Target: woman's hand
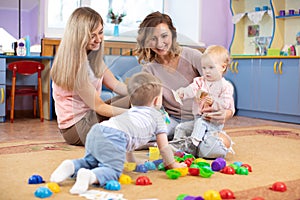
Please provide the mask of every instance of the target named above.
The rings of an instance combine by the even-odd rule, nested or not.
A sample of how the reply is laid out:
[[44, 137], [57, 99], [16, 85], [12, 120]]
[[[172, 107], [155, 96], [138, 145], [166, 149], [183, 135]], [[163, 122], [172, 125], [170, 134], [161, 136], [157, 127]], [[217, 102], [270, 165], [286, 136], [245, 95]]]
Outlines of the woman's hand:
[[220, 124], [224, 124], [226, 120], [230, 119], [232, 116], [232, 111], [230, 110], [215, 110], [211, 107], [205, 107], [203, 110], [203, 112], [202, 117], [206, 120], [215, 123]]

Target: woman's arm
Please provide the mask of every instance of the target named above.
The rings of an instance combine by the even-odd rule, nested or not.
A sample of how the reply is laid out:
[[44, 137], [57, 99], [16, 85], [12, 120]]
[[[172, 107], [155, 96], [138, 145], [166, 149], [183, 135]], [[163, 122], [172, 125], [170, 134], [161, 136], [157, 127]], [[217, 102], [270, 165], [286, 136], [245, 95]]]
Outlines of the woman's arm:
[[84, 83], [79, 87], [81, 88], [76, 89], [76, 91], [81, 98], [91, 109], [96, 111], [99, 115], [107, 117], [110, 117], [118, 115], [126, 111], [128, 109], [125, 109], [113, 106], [110, 105], [105, 103], [100, 97], [100, 95], [95, 88], [90, 82], [86, 82], [88, 83]]
[[103, 84], [108, 88], [113, 91], [122, 96], [124, 96], [128, 95], [127, 88], [127, 86], [122, 82], [116, 79], [112, 72], [108, 69], [107, 69], [104, 74], [103, 80]]
[[205, 107], [203, 110], [203, 115], [202, 115], [204, 118], [206, 120], [220, 124], [223, 124], [232, 117], [234, 113], [230, 109], [226, 110], [216, 110], [211, 107]]

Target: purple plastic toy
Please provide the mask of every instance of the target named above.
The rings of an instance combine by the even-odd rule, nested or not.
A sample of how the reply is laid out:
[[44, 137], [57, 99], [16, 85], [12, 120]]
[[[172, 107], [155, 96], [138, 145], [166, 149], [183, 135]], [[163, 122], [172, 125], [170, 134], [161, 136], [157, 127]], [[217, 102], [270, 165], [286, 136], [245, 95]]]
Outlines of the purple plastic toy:
[[226, 165], [226, 161], [222, 158], [217, 158], [211, 163], [211, 167], [213, 171], [219, 171], [223, 169]]

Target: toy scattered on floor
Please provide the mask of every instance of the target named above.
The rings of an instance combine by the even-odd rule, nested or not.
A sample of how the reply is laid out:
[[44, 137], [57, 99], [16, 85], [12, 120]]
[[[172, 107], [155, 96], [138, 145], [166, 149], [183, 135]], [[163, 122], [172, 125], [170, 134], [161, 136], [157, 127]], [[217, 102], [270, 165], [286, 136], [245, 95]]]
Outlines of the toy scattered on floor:
[[86, 191], [86, 192], [79, 195], [81, 197], [86, 197], [84, 198], [91, 200], [89, 199], [106, 200], [126, 200], [123, 198], [123, 194], [114, 193], [104, 192], [106, 191], [93, 190], [90, 190]]
[[144, 176], [139, 176], [136, 180], [136, 185], [151, 185], [152, 183], [149, 178], [150, 177]]
[[136, 168], [136, 163], [134, 162], [128, 162], [124, 163], [124, 170], [129, 171], [134, 171]]
[[241, 167], [243, 167], [247, 168], [249, 172], [252, 172], [252, 167], [248, 164], [242, 164]]
[[234, 193], [229, 189], [223, 189], [219, 191], [220, 197], [221, 195], [222, 200], [225, 199], [235, 199]]
[[53, 193], [57, 193], [61, 191], [60, 188], [60, 187], [57, 183], [53, 182], [50, 182], [46, 184], [46, 187], [50, 189]]
[[121, 186], [119, 182], [115, 180], [109, 180], [111, 181], [107, 181], [104, 187], [104, 189], [108, 190], [112, 190], [117, 191], [121, 189]]
[[140, 165], [137, 165], [135, 170], [133, 171], [138, 172], [147, 173], [148, 171], [147, 167], [143, 164], [138, 164]]
[[34, 193], [35, 197], [41, 198], [45, 198], [49, 197], [53, 194], [51, 190], [49, 188], [42, 186], [44, 187], [41, 187], [37, 188], [35, 192]]
[[214, 190], [207, 190], [204, 194], [203, 196], [205, 200], [222, 200], [222, 199], [219, 192]]
[[202, 167], [200, 167], [200, 174], [199, 175], [204, 178], [210, 178], [214, 173], [210, 168]]
[[236, 174], [243, 175], [248, 175], [249, 173], [248, 168], [242, 167], [238, 167], [236, 171], [235, 170]]
[[204, 200], [203, 197], [199, 196], [195, 197], [196, 196], [192, 196], [185, 194], [181, 194], [177, 196], [176, 200]]
[[285, 192], [287, 189], [287, 187], [285, 183], [283, 182], [276, 182], [271, 186], [273, 187], [270, 187], [271, 190], [281, 192]]
[[250, 200], [266, 200], [264, 198], [260, 197], [255, 197]]
[[157, 147], [149, 147], [149, 159], [150, 161], [157, 160], [158, 160], [160, 155], [159, 148]]
[[146, 161], [144, 164], [148, 170], [156, 170], [156, 167], [155, 163], [150, 161]]
[[132, 182], [132, 180], [130, 176], [123, 174], [121, 174], [119, 178], [120, 185], [121, 184], [131, 184]]
[[188, 170], [190, 175], [194, 176], [198, 176], [200, 173], [200, 169], [199, 165], [195, 164], [191, 164]]
[[45, 183], [45, 182], [41, 176], [39, 175], [35, 175], [37, 174], [33, 175], [28, 179], [28, 184], [36, 184]]
[[211, 167], [213, 171], [219, 171], [223, 169], [226, 165], [226, 162], [224, 158], [217, 158], [211, 163]]
[[181, 175], [181, 173], [179, 171], [172, 169], [168, 170], [166, 172], [168, 178], [171, 179], [178, 179]]
[[157, 168], [159, 165], [159, 164], [163, 163], [163, 159], [160, 159], [152, 161], [156, 166]]
[[230, 166], [227, 166], [223, 168], [220, 172], [226, 174], [234, 175], [235, 173], [235, 169], [234, 168]]
[[186, 176], [189, 172], [188, 171], [188, 167], [184, 167], [186, 168], [176, 168], [172, 170], [179, 171], [181, 175], [182, 176]]

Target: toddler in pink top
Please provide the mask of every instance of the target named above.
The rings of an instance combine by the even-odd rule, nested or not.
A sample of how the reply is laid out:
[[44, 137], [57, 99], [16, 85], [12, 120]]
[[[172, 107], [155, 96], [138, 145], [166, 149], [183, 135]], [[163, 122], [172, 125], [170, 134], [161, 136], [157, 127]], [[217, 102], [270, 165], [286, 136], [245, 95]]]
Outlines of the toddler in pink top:
[[[228, 135], [223, 131], [224, 124], [209, 121], [209, 116], [203, 116], [202, 110], [207, 106], [213, 107], [215, 110], [226, 109], [231, 110], [234, 114], [235, 108], [234, 109], [233, 88], [232, 84], [223, 77], [230, 62], [230, 58], [228, 50], [221, 46], [212, 45], [208, 47], [201, 58], [201, 77], [196, 77], [190, 85], [184, 88], [179, 88], [176, 92], [182, 100], [193, 98], [195, 99], [193, 108], [193, 112], [195, 116], [195, 120], [181, 123], [176, 127], [173, 142], [171, 142], [175, 150], [181, 150], [199, 157], [211, 158], [222, 157], [226, 156], [227, 152], [232, 151], [232, 141]], [[187, 134], [192, 131], [191, 137]]]

